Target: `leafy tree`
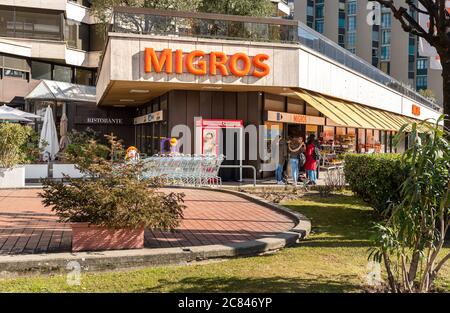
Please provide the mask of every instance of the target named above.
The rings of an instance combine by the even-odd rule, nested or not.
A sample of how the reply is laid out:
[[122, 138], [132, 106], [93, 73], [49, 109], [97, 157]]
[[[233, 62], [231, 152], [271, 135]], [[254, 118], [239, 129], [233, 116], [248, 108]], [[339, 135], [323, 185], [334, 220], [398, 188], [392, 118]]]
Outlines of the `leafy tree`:
[[271, 16], [274, 12], [274, 6], [270, 0], [92, 0], [91, 13], [98, 18], [100, 22], [106, 24], [109, 22], [112, 8], [120, 6], [153, 8], [160, 9], [170, 9], [182, 11], [203, 12], [240, 15], [259, 16]]
[[0, 123], [0, 168], [10, 168], [15, 166], [20, 163], [29, 163], [39, 158], [41, 150], [39, 147], [39, 138], [36, 132], [30, 127], [15, 123]]
[[[412, 146], [403, 154], [402, 162], [410, 167], [409, 174], [400, 189], [400, 203], [393, 203], [387, 221], [376, 225], [377, 234], [375, 240], [375, 246], [372, 250], [369, 257], [379, 262], [383, 262], [387, 272], [389, 288], [392, 292], [427, 292], [431, 291], [442, 267], [450, 258], [450, 253], [444, 256], [440, 256], [450, 224], [450, 179], [449, 175], [450, 161], [450, 144], [448, 131], [442, 129], [439, 124], [444, 117], [442, 116], [433, 127], [422, 121], [421, 126], [430, 128], [426, 135], [418, 133], [416, 123], [412, 124], [412, 130], [409, 136]], [[396, 139], [397, 143], [400, 135], [408, 125], [404, 125]]]
[[[407, 0], [403, 1], [404, 5], [399, 4], [400, 0], [374, 0], [391, 10], [394, 16], [401, 24], [403, 30], [409, 33], [420, 37], [427, 41], [432, 47], [436, 48], [438, 54], [439, 54], [442, 67], [444, 110], [445, 114], [450, 115], [450, 34], [449, 30], [450, 26], [450, 15], [446, 7], [446, 0]], [[429, 17], [430, 22], [425, 30], [414, 16], [413, 11], [430, 16]], [[445, 120], [445, 126], [450, 129], [450, 120]], [[419, 8], [418, 3], [420, 3], [424, 9]]]
[[198, 11], [212, 13], [218, 13], [234, 15], [257, 16], [263, 17], [272, 16], [274, 13], [274, 7], [273, 3], [269, 0], [202, 0], [198, 9]]

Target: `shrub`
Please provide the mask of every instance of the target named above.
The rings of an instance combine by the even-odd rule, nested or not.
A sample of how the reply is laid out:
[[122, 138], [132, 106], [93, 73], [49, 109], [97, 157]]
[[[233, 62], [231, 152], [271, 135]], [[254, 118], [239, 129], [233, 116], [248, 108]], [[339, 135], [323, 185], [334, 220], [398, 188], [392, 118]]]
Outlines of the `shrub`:
[[39, 157], [38, 139], [37, 135], [31, 127], [15, 123], [0, 123], [0, 168], [10, 168], [22, 163], [28, 163], [35, 160], [35, 158]]
[[83, 157], [87, 150], [92, 151], [91, 147], [89, 147], [91, 142], [95, 142], [96, 146], [95, 155], [107, 159], [109, 154], [107, 146], [98, 143], [99, 139], [99, 133], [92, 129], [93, 128], [88, 127], [83, 131], [72, 130], [69, 134], [69, 142], [70, 142], [65, 151], [64, 158], [69, 161], [74, 158]]
[[401, 155], [395, 154], [347, 154], [345, 157], [345, 163], [344, 170], [346, 180], [352, 191], [358, 195], [365, 201], [372, 205], [379, 213], [383, 213], [388, 207], [390, 203], [396, 203], [400, 201], [399, 193], [399, 189], [402, 183], [407, 178], [407, 170], [405, 165], [401, 161]]
[[[43, 191], [40, 195], [45, 206], [51, 206], [61, 222], [85, 222], [95, 225], [110, 228], [137, 228], [141, 227], [167, 229], [174, 229], [179, 223], [182, 217], [183, 201], [184, 193], [164, 193], [157, 190], [161, 186], [157, 180], [145, 181], [138, 179], [142, 175], [143, 163], [124, 163], [123, 159], [107, 160], [96, 155], [97, 147], [95, 141], [91, 141], [84, 152], [83, 156], [75, 159], [78, 168], [90, 177], [89, 179], [73, 179], [66, 177], [69, 184], [48, 180], [44, 181]], [[110, 136], [110, 154], [120, 155], [122, 145]]]

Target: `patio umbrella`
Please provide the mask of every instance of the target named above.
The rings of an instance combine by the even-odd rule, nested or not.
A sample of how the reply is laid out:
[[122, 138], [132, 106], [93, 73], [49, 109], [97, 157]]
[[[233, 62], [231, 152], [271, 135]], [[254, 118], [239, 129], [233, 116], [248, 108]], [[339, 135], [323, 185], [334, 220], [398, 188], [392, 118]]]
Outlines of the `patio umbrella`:
[[69, 145], [70, 141], [69, 139], [67, 130], [68, 126], [68, 119], [66, 113], [63, 113], [60, 123], [60, 140], [59, 144], [60, 146], [60, 150], [63, 151]]
[[[57, 132], [55, 123], [53, 117], [52, 109], [48, 106], [45, 112], [44, 120], [40, 137], [40, 141], [39, 145], [42, 150], [43, 148], [43, 157], [44, 161], [49, 161], [55, 159], [56, 155], [59, 151], [59, 146]], [[44, 147], [43, 142], [47, 143]]]
[[0, 112], [0, 121], [3, 120], [9, 121], [24, 122], [31, 122], [31, 120], [11, 113], [4, 113]]
[[23, 118], [41, 118], [41, 116], [26, 112], [19, 110], [15, 108], [10, 107], [5, 104], [4, 103], [1, 107], [0, 105], [0, 116], [2, 113], [9, 114], [13, 114], [19, 116]]

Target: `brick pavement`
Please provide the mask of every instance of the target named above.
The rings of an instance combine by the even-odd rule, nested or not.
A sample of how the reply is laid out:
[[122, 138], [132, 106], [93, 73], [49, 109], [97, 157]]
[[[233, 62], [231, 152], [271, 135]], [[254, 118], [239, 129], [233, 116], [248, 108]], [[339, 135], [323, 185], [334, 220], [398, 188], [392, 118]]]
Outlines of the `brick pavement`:
[[[145, 233], [145, 246], [150, 248], [155, 247], [178, 247], [217, 244], [224, 244], [251, 240], [268, 236], [291, 229], [295, 224], [291, 219], [267, 208], [231, 194], [206, 190], [182, 189], [176, 189], [176, 191], [186, 193], [184, 217], [179, 227], [174, 233], [147, 229]], [[71, 251], [71, 234], [70, 225], [58, 223], [57, 218], [50, 209], [43, 206], [38, 195], [40, 189], [20, 189], [16, 190], [0, 190], [0, 254], [28, 254]]]

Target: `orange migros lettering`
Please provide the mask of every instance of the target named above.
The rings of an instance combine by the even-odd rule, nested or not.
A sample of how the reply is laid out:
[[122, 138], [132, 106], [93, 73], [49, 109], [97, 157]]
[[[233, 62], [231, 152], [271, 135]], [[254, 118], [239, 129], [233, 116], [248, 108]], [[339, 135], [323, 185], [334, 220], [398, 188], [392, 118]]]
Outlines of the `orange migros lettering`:
[[160, 57], [158, 58], [153, 48], [145, 48], [145, 72], [148, 73], [152, 72], [152, 65], [155, 69], [155, 72], [160, 73], [165, 65], [165, 70], [168, 74], [172, 73], [172, 49], [165, 49], [160, 53]]
[[[177, 49], [173, 54], [172, 49], [164, 49], [157, 54], [153, 48], [146, 48], [144, 55], [144, 69], [146, 73], [156, 72], [157, 73], [165, 72], [168, 74], [176, 73], [181, 74], [185, 71], [194, 75], [219, 75], [226, 76], [230, 74], [239, 77], [250, 75], [259, 78], [266, 76], [270, 73], [270, 66], [265, 62], [269, 60], [268, 54], [258, 54], [252, 57], [240, 52], [229, 56], [222, 52], [211, 52], [208, 54], [200, 50], [195, 50], [185, 54], [181, 49]], [[209, 63], [207, 60], [209, 57]]]

